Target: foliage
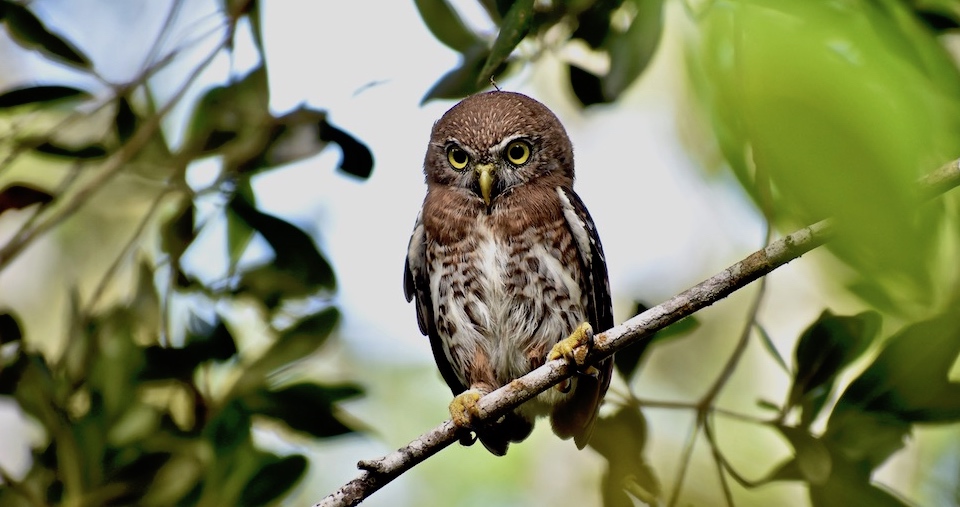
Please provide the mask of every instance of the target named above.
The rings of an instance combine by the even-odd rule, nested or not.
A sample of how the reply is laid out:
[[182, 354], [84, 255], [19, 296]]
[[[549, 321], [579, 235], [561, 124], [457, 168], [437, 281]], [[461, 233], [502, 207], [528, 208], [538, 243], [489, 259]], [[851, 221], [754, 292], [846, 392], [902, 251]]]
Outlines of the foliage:
[[[319, 349], [332, 334], [340, 314], [327, 301], [336, 287], [333, 270], [310, 236], [293, 224], [259, 210], [249, 182], [253, 175], [320, 152], [333, 142], [342, 150], [341, 170], [357, 178], [369, 177], [374, 160], [366, 146], [329, 122], [324, 111], [303, 107], [279, 116], [270, 112], [267, 73], [259, 32], [253, 37], [262, 59], [252, 71], [207, 90], [195, 104], [185, 141], [171, 146], [159, 124], [216, 54], [230, 53], [241, 20], [259, 26], [257, 1], [225, 2], [222, 8], [222, 38], [209, 57], [198, 64], [169, 102], [161, 103], [151, 81], [157, 71], [181, 54], [175, 49], [131, 82], [113, 85], [111, 96], [71, 84], [41, 83], [0, 91], [0, 113], [14, 119], [54, 118], [55, 127], [23, 129], [3, 140], [4, 167], [22, 159], [35, 166], [36, 175], [56, 164], [68, 163], [73, 174], [98, 174], [88, 188], [69, 175], [53, 189], [33, 182], [8, 182], [0, 192], [0, 215], [17, 209], [35, 213], [0, 251], [0, 269], [7, 268], [36, 236], [54, 227], [123, 174], [134, 173], [159, 183], [149, 198], [153, 201], [126, 248], [116, 254], [116, 262], [90, 298], [74, 290], [64, 350], [47, 353], [10, 308], [0, 314], [0, 395], [12, 398], [43, 432], [29, 471], [21, 480], [1, 471], [0, 505], [264, 505], [276, 503], [304, 475], [308, 460], [297, 453], [283, 456], [257, 448], [253, 432], [264, 425], [322, 439], [353, 432], [357, 427], [337, 410], [338, 402], [362, 394], [353, 384], [323, 384], [278, 374]], [[77, 46], [47, 27], [30, 5], [3, 0], [0, 13], [6, 31], [20, 46], [94, 76], [97, 66]], [[217, 196], [220, 218], [228, 221], [228, 271], [223, 278], [210, 281], [183, 267], [182, 260], [213, 219], [198, 212], [199, 201]], [[260, 352], [244, 347], [231, 306], [255, 311], [270, 345]], [[192, 163], [212, 156], [221, 162], [217, 180], [205, 188], [191, 187], [186, 177]], [[139, 267], [131, 296], [117, 300], [103, 296], [124, 265]], [[252, 238], [259, 234], [273, 251], [273, 261], [256, 265], [240, 262]], [[184, 325], [170, 314], [179, 301], [192, 308]], [[309, 301], [308, 310], [292, 312], [285, 303]], [[79, 126], [82, 142], [63, 134]], [[108, 112], [107, 128], [100, 128], [103, 110]]]
[[[653, 402], [638, 399], [632, 392], [612, 401], [616, 408], [600, 421], [590, 445], [610, 462], [601, 486], [605, 505], [657, 504], [663, 497], [656, 471], [646, 459], [646, 407], [686, 408], [696, 413], [695, 427], [681, 461], [680, 482], [698, 434], [707, 436], [728, 504], [734, 503], [727, 482], [731, 478], [748, 489], [779, 480], [806, 484], [812, 505], [907, 505], [906, 501], [872, 480], [873, 472], [904, 445], [904, 441], [919, 424], [958, 423], [957, 386], [947, 374], [960, 355], [960, 335], [956, 326], [958, 296], [953, 257], [944, 254], [956, 230], [956, 214], [941, 203], [922, 204], [915, 183], [919, 177], [960, 154], [960, 71], [943, 43], [960, 25], [960, 4], [954, 1], [849, 0], [844, 2], [793, 0], [774, 3], [750, 0], [682, 2], [692, 29], [685, 49], [690, 80], [726, 164], [770, 224], [786, 230], [834, 216], [842, 233], [828, 248], [857, 274], [845, 287], [875, 309], [847, 317], [826, 311], [798, 337], [791, 368], [756, 318], [762, 291], [748, 317], [741, 341], [718, 378], [698, 402]], [[462, 54], [462, 65], [440, 78], [424, 99], [463, 97], [536, 58], [540, 51], [584, 44], [610, 63], [604, 72], [586, 70], [573, 61], [565, 62], [570, 89], [583, 106], [614, 101], [649, 66], [663, 28], [664, 5], [661, 1], [599, 0], [553, 2], [479, 1], [496, 29], [488, 36], [468, 27], [448, 0], [417, 1], [424, 23], [441, 43]], [[793, 457], [770, 467], [767, 476], [754, 482], [737, 473], [726, 459], [714, 431], [714, 418], [723, 416], [714, 402], [738, 364], [748, 339], [755, 336], [793, 381], [782, 403], [759, 402], [773, 417], [740, 416], [777, 432], [793, 449]], [[664, 340], [653, 339], [641, 347], [618, 352], [615, 362], [630, 386], [637, 383], [643, 362]], [[845, 387], [838, 380], [857, 372], [866, 352], [880, 347], [875, 359]], [[881, 340], [881, 322], [885, 319], [901, 329]], [[675, 325], [687, 327], [676, 338], [697, 325], [695, 321]], [[676, 504], [679, 484], [668, 499]]]

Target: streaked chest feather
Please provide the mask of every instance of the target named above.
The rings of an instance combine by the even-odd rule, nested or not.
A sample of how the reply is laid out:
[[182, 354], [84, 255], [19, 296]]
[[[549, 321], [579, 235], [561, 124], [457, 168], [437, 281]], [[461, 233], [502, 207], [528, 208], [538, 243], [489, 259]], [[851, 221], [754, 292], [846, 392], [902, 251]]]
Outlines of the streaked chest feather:
[[581, 275], [573, 238], [567, 231], [561, 217], [554, 223], [529, 228], [514, 236], [498, 235], [487, 215], [478, 217], [468, 234], [455, 243], [437, 246], [437, 253], [430, 261], [430, 287], [440, 335], [448, 358], [466, 386], [475, 380], [476, 373], [468, 371], [486, 367], [493, 383], [500, 385], [528, 371], [540, 361], [552, 345], [567, 335], [585, 316], [580, 279]]

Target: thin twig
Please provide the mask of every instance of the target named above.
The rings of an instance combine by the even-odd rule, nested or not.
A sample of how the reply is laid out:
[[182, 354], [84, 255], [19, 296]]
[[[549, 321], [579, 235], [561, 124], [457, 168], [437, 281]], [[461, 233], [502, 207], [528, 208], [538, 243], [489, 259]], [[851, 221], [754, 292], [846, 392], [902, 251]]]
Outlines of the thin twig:
[[[777, 268], [824, 244], [833, 236], [835, 229], [832, 220], [828, 219], [799, 230], [772, 243], [710, 278], [617, 326], [595, 336], [587, 362], [594, 363], [625, 347], [648, 340], [657, 331], [717, 302]], [[456, 441], [458, 433], [449, 419], [404, 447], [379, 459], [361, 462], [361, 474], [318, 503], [314, 507], [350, 506], [355, 505], [406, 471]], [[479, 421], [490, 420], [516, 407], [572, 374], [573, 370], [565, 359], [553, 360], [481, 398], [478, 403]], [[960, 184], [960, 166], [956, 160], [920, 180], [925, 194], [941, 193]]]

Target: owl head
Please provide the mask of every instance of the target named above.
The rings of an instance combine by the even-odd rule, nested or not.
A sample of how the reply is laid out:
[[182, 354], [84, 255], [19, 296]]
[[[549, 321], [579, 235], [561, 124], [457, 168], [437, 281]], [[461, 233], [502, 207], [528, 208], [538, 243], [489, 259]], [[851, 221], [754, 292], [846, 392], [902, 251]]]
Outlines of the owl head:
[[458, 188], [482, 201], [489, 207], [501, 196], [507, 195], [514, 188], [550, 176], [552, 181], [568, 186], [572, 185], [574, 174], [573, 152], [571, 143], [560, 121], [546, 106], [527, 96], [513, 92], [493, 91], [467, 97], [449, 110], [434, 124], [424, 163], [424, 170], [428, 186], [439, 185]]

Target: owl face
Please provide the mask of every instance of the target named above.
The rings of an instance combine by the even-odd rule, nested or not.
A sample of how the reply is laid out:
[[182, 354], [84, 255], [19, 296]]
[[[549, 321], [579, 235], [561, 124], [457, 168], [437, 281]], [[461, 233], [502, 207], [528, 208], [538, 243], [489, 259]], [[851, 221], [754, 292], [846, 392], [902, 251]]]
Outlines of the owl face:
[[461, 189], [472, 198], [480, 199], [489, 207], [516, 186], [531, 183], [547, 175], [558, 175], [572, 183], [573, 175], [573, 161], [572, 146], [566, 133], [556, 116], [542, 104], [522, 94], [495, 91], [468, 97], [449, 110], [434, 125], [424, 164], [425, 172], [428, 185], [442, 185]]

